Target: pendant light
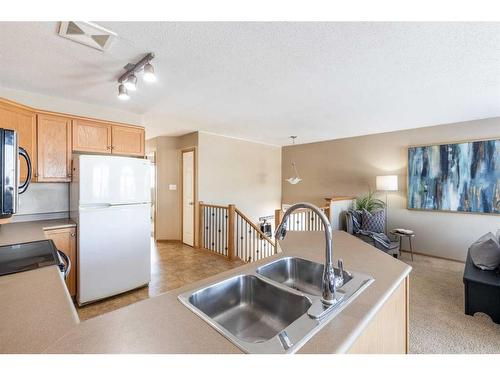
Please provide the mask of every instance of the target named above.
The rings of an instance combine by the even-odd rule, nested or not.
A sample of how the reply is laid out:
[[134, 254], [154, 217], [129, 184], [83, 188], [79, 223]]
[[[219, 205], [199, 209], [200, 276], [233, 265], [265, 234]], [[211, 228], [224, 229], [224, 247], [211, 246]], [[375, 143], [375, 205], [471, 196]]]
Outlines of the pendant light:
[[[296, 165], [294, 161], [291, 163], [294, 175], [294, 176], [287, 179], [286, 180], [289, 184], [294, 185], [295, 185], [301, 182], [302, 180], [299, 175], [297, 170]], [[296, 136], [290, 136], [290, 137], [292, 141], [292, 145], [296, 144], [295, 143], [295, 139], [298, 137]]]

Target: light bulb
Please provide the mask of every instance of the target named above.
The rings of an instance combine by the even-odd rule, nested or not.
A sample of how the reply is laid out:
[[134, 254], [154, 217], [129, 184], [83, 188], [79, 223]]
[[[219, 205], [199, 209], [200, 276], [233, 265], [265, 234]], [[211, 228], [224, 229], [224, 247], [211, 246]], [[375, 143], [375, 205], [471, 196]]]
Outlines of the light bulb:
[[144, 81], [149, 82], [154, 82], [158, 79], [157, 78], [155, 74], [153, 66], [149, 63], [147, 63], [144, 67], [144, 73], [143, 77]]
[[122, 84], [119, 85], [119, 89], [118, 98], [121, 100], [129, 100], [130, 98], [128, 94], [127, 88]]
[[136, 85], [137, 83], [137, 77], [134, 75], [136, 74], [130, 74], [124, 84], [127, 90], [134, 91], [136, 91], [137, 87]]

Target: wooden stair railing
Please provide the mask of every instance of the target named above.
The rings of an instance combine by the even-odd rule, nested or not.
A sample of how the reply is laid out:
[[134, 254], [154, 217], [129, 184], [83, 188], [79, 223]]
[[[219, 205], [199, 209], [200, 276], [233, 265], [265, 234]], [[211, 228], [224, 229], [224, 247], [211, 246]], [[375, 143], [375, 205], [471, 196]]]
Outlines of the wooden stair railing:
[[275, 241], [270, 238], [260, 230], [260, 228], [252, 222], [249, 218], [236, 208], [235, 210], [236, 214], [236, 255], [245, 262], [250, 262], [262, 259], [270, 256], [276, 253], [276, 246]]
[[274, 240], [270, 238], [255, 224], [233, 204], [227, 206], [207, 204], [199, 201], [199, 247], [231, 259], [239, 258], [246, 262], [252, 262], [272, 255], [276, 253], [276, 246]]
[[[323, 231], [324, 227], [318, 215], [313, 211], [309, 209], [299, 209], [292, 213], [289, 218], [287, 230], [292, 231]], [[281, 209], [275, 210], [275, 227], [277, 228], [280, 222], [282, 221], [285, 211]], [[330, 207], [328, 206], [320, 207], [320, 208], [330, 220]]]
[[229, 227], [228, 223], [229, 213], [229, 207], [225, 206], [204, 204], [203, 202], [199, 202], [199, 245], [200, 247], [211, 251], [217, 254], [225, 256], [231, 259], [234, 257], [234, 253], [233, 248], [230, 248], [228, 239]]

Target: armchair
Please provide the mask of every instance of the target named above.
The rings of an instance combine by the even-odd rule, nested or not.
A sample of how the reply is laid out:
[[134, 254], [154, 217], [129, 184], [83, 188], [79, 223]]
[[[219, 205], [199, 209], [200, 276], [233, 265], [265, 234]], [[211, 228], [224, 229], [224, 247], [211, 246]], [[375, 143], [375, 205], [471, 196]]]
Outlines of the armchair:
[[349, 210], [345, 212], [346, 226], [346, 231], [351, 234], [370, 244], [378, 249], [383, 251], [397, 258], [400, 254], [400, 245], [399, 241], [395, 241], [386, 236], [384, 233], [379, 233], [367, 231], [361, 229], [361, 216], [358, 211], [353, 210]]

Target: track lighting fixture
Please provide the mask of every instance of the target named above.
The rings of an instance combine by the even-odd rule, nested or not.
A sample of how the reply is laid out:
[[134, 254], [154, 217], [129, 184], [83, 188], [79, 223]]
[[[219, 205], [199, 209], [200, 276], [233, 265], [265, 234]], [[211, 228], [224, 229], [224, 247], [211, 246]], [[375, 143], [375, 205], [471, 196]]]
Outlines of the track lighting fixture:
[[127, 89], [124, 84], [120, 84], [119, 87], [119, 89], [118, 98], [125, 101], [125, 100], [129, 100], [130, 97], [129, 97]]
[[137, 73], [143, 72], [143, 80], [147, 82], [154, 82], [158, 79], [155, 74], [153, 65], [151, 63], [152, 59], [155, 57], [153, 53], [150, 53], [145, 56], [138, 62], [135, 64], [128, 64], [123, 68], [127, 71], [118, 79], [119, 86], [118, 91], [118, 97], [122, 100], [128, 100], [129, 98], [128, 91], [137, 91]]

